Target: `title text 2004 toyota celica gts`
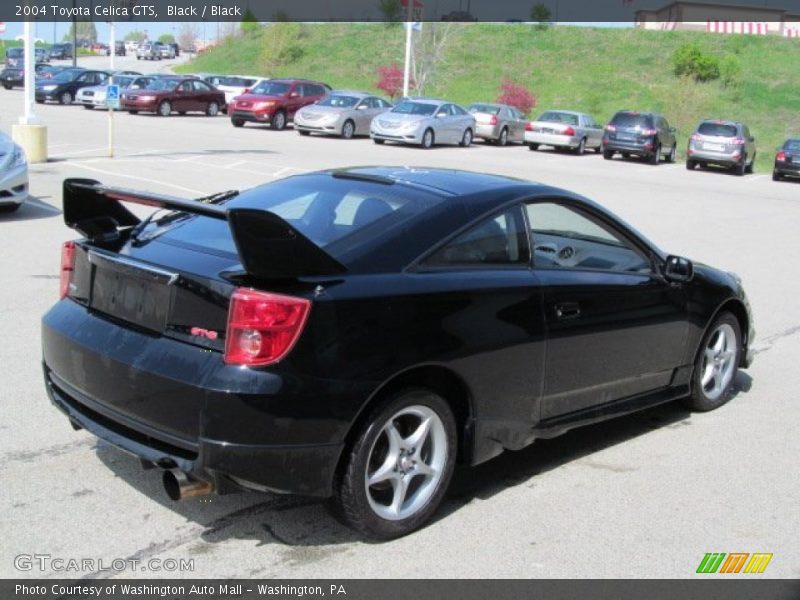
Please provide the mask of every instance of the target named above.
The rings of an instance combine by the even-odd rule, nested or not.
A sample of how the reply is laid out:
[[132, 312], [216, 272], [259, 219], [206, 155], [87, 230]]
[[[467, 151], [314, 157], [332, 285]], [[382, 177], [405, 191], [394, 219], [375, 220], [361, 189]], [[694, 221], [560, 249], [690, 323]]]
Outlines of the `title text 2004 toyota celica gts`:
[[[753, 329], [748, 301], [737, 276], [666, 254], [596, 203], [562, 190], [510, 178], [447, 170], [376, 167], [303, 174], [245, 191], [187, 200], [106, 187], [93, 180], [69, 179], [64, 184], [65, 222], [85, 237], [63, 245], [60, 300], [43, 318], [44, 373], [49, 396], [75, 425], [163, 469], [164, 486], [172, 498], [240, 490], [266, 490], [329, 498], [339, 518], [370, 537], [391, 539], [425, 524], [442, 500], [457, 462], [473, 465], [572, 428], [679, 398], [697, 411], [717, 408], [730, 398], [737, 369], [750, 364]], [[168, 210], [141, 221], [123, 205], [129, 201]]]

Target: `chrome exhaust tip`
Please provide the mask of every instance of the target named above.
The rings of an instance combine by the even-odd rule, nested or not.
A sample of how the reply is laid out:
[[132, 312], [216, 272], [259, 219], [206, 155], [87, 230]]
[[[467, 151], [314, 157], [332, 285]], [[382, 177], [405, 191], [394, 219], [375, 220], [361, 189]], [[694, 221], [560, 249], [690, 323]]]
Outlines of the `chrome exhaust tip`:
[[163, 486], [169, 498], [174, 501], [177, 501], [192, 497], [208, 495], [214, 491], [214, 487], [212, 483], [192, 478], [186, 473], [178, 469], [163, 470], [162, 480]]

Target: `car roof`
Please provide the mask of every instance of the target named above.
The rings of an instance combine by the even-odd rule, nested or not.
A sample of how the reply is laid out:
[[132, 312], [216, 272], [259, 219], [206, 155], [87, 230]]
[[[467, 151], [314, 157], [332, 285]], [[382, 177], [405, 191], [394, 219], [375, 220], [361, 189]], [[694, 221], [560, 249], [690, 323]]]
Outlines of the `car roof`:
[[330, 95], [338, 94], [341, 95], [348, 95], [360, 97], [371, 97], [375, 95], [373, 94], [361, 91], [342, 89], [335, 89], [330, 91]]

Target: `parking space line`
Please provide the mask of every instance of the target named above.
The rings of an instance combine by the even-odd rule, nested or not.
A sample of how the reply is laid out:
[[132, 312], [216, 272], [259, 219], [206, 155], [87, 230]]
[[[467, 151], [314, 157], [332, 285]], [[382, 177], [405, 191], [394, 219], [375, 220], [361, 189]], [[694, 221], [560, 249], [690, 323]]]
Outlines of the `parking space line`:
[[70, 163], [76, 167], [82, 168], [91, 171], [116, 177], [120, 177], [145, 182], [176, 189], [195, 195], [203, 195], [205, 192], [179, 185], [158, 180], [146, 178], [136, 175], [129, 175], [103, 169], [98, 168], [84, 163], [77, 163]]

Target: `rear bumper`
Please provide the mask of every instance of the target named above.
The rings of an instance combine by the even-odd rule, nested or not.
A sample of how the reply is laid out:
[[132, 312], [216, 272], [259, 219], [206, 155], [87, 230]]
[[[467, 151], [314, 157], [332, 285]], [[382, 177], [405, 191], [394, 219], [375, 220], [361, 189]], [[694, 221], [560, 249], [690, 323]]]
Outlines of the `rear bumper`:
[[741, 153], [731, 154], [733, 153], [722, 153], [693, 149], [691, 148], [687, 150], [687, 159], [699, 162], [725, 166], [733, 166], [739, 164], [741, 161]]
[[475, 137], [491, 140], [495, 140], [499, 139], [501, 129], [499, 129], [497, 125], [481, 124], [476, 124], [475, 131]]
[[355, 386], [296, 373], [246, 369], [224, 364], [220, 355], [178, 341], [125, 328], [96, 315], [71, 300], [61, 300], [44, 316], [42, 324], [43, 361], [46, 390], [53, 404], [66, 414], [71, 422], [115, 446], [163, 468], [179, 468], [198, 479], [215, 482], [219, 492], [241, 487], [327, 498], [331, 494], [333, 477], [345, 441], [345, 436], [371, 386]]
[[800, 163], [778, 162], [774, 162], [774, 171], [782, 175], [796, 176], [800, 177]]
[[641, 143], [639, 142], [626, 142], [618, 140], [611, 140], [604, 137], [603, 144], [604, 151], [617, 152], [641, 156], [651, 156], [655, 150], [654, 145], [650, 142]]
[[542, 133], [538, 132], [526, 132], [524, 136], [525, 143], [543, 145], [557, 147], [577, 148], [580, 143], [581, 138], [578, 136], [572, 136]]

